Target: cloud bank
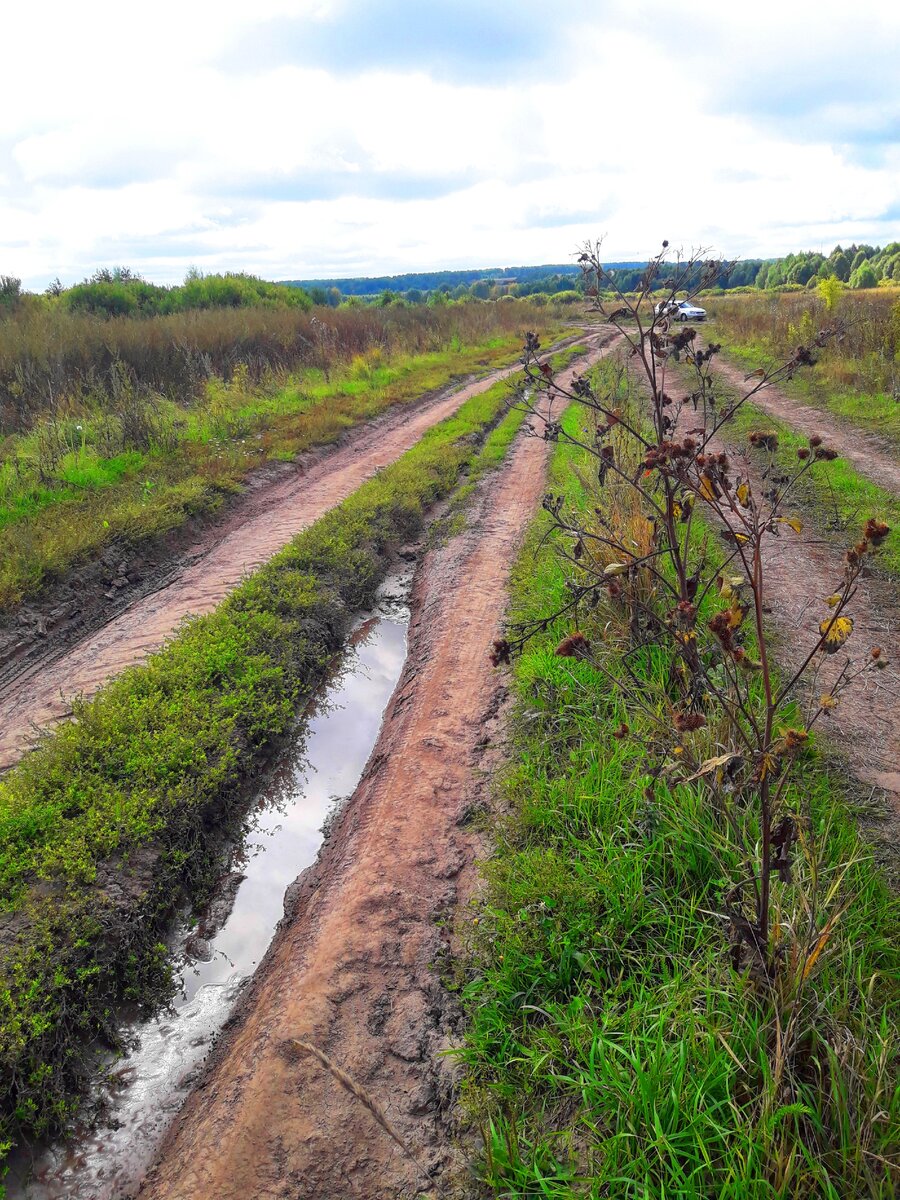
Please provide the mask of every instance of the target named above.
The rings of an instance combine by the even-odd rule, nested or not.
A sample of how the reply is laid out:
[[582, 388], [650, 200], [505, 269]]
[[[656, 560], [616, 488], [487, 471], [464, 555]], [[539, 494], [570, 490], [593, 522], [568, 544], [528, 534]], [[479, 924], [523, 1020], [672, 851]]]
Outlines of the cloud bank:
[[523, 0], [278, 0], [161, 2], [145, 8], [90, 0], [78, 5], [39, 2], [6, 13], [6, 94], [17, 99], [0, 107], [0, 269], [40, 288], [55, 276], [72, 283], [99, 265], [127, 264], [162, 282], [180, 280], [188, 267], [249, 270], [272, 278], [389, 273], [426, 268], [565, 261], [583, 239], [604, 234], [612, 258], [643, 258], [661, 239], [746, 256], [900, 237], [900, 9], [872, 0], [848, 6], [804, 0], [737, 6], [702, 0], [679, 9], [655, 0], [564, 0], [556, 5]]

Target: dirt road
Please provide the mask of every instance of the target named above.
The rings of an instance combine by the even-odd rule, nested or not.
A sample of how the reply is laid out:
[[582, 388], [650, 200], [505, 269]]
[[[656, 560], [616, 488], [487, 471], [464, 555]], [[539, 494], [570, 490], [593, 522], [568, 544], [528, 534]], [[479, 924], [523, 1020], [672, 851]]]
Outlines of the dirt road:
[[[900, 495], [900, 458], [894, 448], [876, 435], [839, 420], [831, 413], [789, 395], [774, 384], [757, 391], [751, 401], [756, 407], [781, 420], [803, 434], [819, 434], [849, 462], [860, 475], [896, 495]], [[745, 382], [745, 372], [719, 355], [712, 361], [713, 372], [729, 386], [742, 394], [753, 385], [753, 381]]]
[[161, 1161], [141, 1191], [142, 1200], [219, 1200], [286, 1197], [393, 1199], [429, 1190], [423, 1178], [372, 1118], [312, 1057], [291, 1053], [291, 1039], [309, 1041], [332, 1057], [385, 1107], [390, 1120], [427, 1165], [440, 1174], [452, 1160], [446, 1124], [450, 1068], [440, 1056], [452, 1033], [453, 1015], [438, 976], [446, 935], [437, 922], [470, 892], [476, 837], [464, 819], [480, 791], [476, 768], [504, 693], [502, 678], [489, 665], [488, 650], [501, 622], [511, 559], [543, 491], [548, 447], [538, 438], [520, 437], [500, 471], [482, 482], [469, 515], [467, 531], [427, 555], [416, 578], [409, 658], [366, 772], [315, 866], [293, 888], [290, 919], [283, 923], [231, 1033], [170, 1134]]
[[0, 771], [14, 764], [33, 742], [35, 732], [69, 715], [72, 696], [93, 694], [106, 680], [160, 647], [186, 616], [208, 613], [250, 572], [272, 556], [295, 535], [348, 496], [364, 482], [412, 447], [430, 428], [455, 412], [466, 400], [519, 370], [517, 365], [495, 371], [463, 387], [448, 390], [417, 406], [405, 406], [354, 430], [345, 443], [274, 480], [265, 474], [231, 509], [226, 520], [204, 533], [184, 557], [185, 566], [161, 588], [141, 598], [105, 625], [56, 657], [40, 660], [0, 689]]
[[[854, 632], [846, 650], [856, 663], [864, 661], [871, 646], [881, 646], [889, 663], [884, 671], [871, 671], [845, 694], [831, 716], [819, 722], [819, 731], [848, 759], [857, 778], [885, 794], [896, 814], [900, 816], [900, 671], [900, 591], [895, 580], [867, 570], [846, 613], [854, 619]], [[788, 528], [764, 542], [764, 564], [772, 627], [777, 637], [777, 658], [783, 674], [798, 668], [818, 637], [818, 625], [828, 611], [823, 601], [839, 587], [844, 570], [843, 554], [855, 538], [848, 532], [845, 542], [819, 534], [805, 515], [801, 535]], [[760, 475], [760, 459], [725, 438], [710, 445], [715, 451], [728, 450], [737, 471], [749, 479], [758, 495], [766, 489]], [[828, 427], [815, 421], [809, 426], [802, 423], [798, 406], [789, 422], [805, 433], [821, 432], [848, 459], [861, 434], [842, 425], [835, 430], [833, 443]], [[846, 653], [823, 657], [815, 693], [825, 691], [846, 660]], [[793, 401], [768, 388], [752, 401], [758, 404], [794, 405]], [[690, 408], [683, 410], [679, 427], [696, 424], [698, 417]], [[679, 380], [688, 383], [684, 370], [676, 371]], [[896, 474], [899, 466], [886, 462]]]

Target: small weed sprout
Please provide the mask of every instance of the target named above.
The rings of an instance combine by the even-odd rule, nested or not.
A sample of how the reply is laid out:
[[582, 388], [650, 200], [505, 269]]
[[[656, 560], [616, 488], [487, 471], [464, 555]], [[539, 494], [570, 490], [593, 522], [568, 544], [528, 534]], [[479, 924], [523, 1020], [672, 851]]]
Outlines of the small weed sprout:
[[[561, 618], [572, 619], [577, 629], [556, 648], [560, 656], [587, 657], [600, 672], [610, 672], [589, 638], [577, 627], [601, 603], [629, 649], [612, 682], [658, 731], [648, 748], [648, 799], [684, 783], [704, 785], [717, 816], [730, 874], [722, 902], [734, 967], [789, 1000], [797, 999], [825, 949], [841, 910], [833, 886], [828, 906], [803, 890], [816, 876], [814, 839], [787, 788], [802, 766], [811, 730], [830, 714], [860, 675], [883, 667], [882, 651], [874, 646], [855, 661], [849, 657], [821, 684], [822, 665], [843, 654], [854, 628], [847, 611], [860, 579], [889, 531], [877, 518], [867, 521], [828, 597], [809, 597], [821, 609], [819, 627], [795, 670], [782, 680], [776, 672], [765, 618], [769, 603], [764, 550], [769, 539], [800, 536], [803, 524], [790, 509], [796, 486], [837, 455], [814, 435], [786, 474], [776, 461], [777, 433], [762, 429], [751, 434], [748, 452], [737, 460], [723, 448], [735, 412], [757, 391], [814, 363], [817, 351], [840, 332], [838, 325], [816, 332], [777, 369], [753, 371], [741, 398], [725, 402], [717, 395], [709, 364], [721, 347], [702, 346], [694, 328], [675, 324], [672, 302], [707, 287], [729, 265], [697, 255], [669, 260], [666, 242], [647, 267], [636, 293], [624, 294], [600, 259], [600, 243], [587, 245], [580, 258], [592, 310], [623, 335], [625, 361], [598, 382], [584, 374], [563, 390], [539, 359], [539, 339], [528, 334], [524, 354], [526, 377], [515, 401], [530, 413], [533, 433], [580, 448], [594, 464], [589, 490], [601, 497], [592, 511], [571, 510], [553, 494], [544, 501], [559, 548], [570, 564], [569, 598], [560, 609], [527, 626], [512, 627], [494, 646], [493, 661], [507, 661], [533, 636]], [[667, 644], [672, 660], [662, 702], [650, 693], [639, 666], [644, 650]], [[691, 392], [675, 399], [675, 363], [690, 367]], [[586, 418], [573, 434], [558, 415], [574, 401]], [[792, 862], [803, 855], [802, 893], [791, 908], [783, 893], [799, 881]], [[723, 555], [710, 549], [709, 525], [718, 527], [727, 544]], [[630, 365], [639, 379], [642, 402], [627, 387]]]

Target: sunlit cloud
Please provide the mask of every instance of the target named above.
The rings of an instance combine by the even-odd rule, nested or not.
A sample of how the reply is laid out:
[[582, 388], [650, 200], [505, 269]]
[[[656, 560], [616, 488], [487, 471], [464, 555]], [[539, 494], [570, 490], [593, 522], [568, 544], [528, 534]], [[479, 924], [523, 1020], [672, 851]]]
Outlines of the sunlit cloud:
[[900, 12], [875, 0], [844, 7], [765, 1], [741, 7], [701, 0], [686, 9], [648, 0], [573, 0], [553, 6], [531, 0], [434, 0], [259, 0], [255, 3], [162, 0], [151, 9], [87, 0], [78, 6], [50, 2], [16, 7], [3, 17], [10, 51], [4, 87], [22, 102], [0, 106], [0, 268], [39, 288], [57, 275], [69, 283], [101, 265], [125, 263], [160, 281], [178, 280], [188, 268], [245, 269], [276, 278], [566, 261], [582, 239], [605, 234], [611, 258], [641, 258], [662, 239], [750, 257], [857, 240], [895, 240], [900, 199], [900, 84], [895, 66], [900, 37]]

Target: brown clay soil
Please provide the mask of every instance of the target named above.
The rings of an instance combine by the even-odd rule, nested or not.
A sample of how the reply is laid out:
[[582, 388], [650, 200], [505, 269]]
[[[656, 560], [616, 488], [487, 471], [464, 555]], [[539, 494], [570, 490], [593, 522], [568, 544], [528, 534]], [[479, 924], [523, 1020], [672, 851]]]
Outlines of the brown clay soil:
[[502, 468], [476, 489], [466, 531], [426, 555], [415, 578], [408, 658], [369, 765], [316, 863], [288, 892], [285, 918], [230, 1029], [168, 1136], [163, 1153], [140, 1193], [142, 1200], [189, 1200], [304, 1197], [379, 1200], [430, 1192], [428, 1182], [372, 1117], [314, 1058], [291, 1049], [296, 1038], [324, 1051], [384, 1108], [392, 1125], [426, 1167], [446, 1182], [457, 1166], [449, 1138], [452, 1069], [442, 1054], [453, 1038], [454, 1012], [438, 973], [449, 943], [441, 919], [470, 895], [478, 840], [467, 819], [482, 794], [485, 752], [505, 694], [502, 674], [492, 670], [487, 654], [501, 622], [510, 563], [543, 491], [548, 447], [540, 438], [519, 436]]
[[[13, 765], [34, 742], [36, 732], [71, 714], [71, 697], [93, 694], [105, 681], [160, 647], [184, 618], [209, 612], [249, 573], [282, 548], [288, 541], [413, 446], [427, 430], [455, 412], [468, 399], [519, 370], [518, 365], [493, 371], [476, 381], [427, 397], [422, 403], [393, 410], [355, 430], [334, 449], [309, 456], [288, 468], [262, 470], [222, 520], [197, 532], [197, 542], [187, 546], [162, 583], [71, 646], [50, 645], [43, 654], [26, 654], [19, 672], [0, 681], [0, 772]], [[559, 344], [564, 346], [585, 336], [580, 334]]]
[[[854, 631], [846, 650], [855, 663], [864, 662], [871, 647], [881, 646], [888, 664], [884, 670], [867, 672], [842, 698], [832, 714], [818, 721], [819, 732], [848, 762], [854, 775], [879, 797], [887, 800], [900, 817], [900, 593], [896, 581], [869, 569], [861, 579], [846, 614], [854, 619]], [[800, 536], [787, 527], [781, 535], [764, 541], [765, 592], [783, 680], [799, 667], [818, 638], [818, 624], [829, 612], [823, 600], [836, 591], [843, 577], [845, 552], [852, 539], [848, 533], [846, 544], [817, 531], [809, 514], [802, 514], [804, 525]], [[710, 445], [717, 452], [727, 449], [735, 472], [747, 477], [758, 494], [766, 488], [760, 475], [762, 459], [725, 440]], [[815, 696], [827, 690], [848, 656], [840, 652], [827, 656], [816, 656], [821, 665], [815, 681]], [[701, 419], [688, 407], [679, 414], [678, 430], [696, 426]], [[847, 444], [843, 425], [828, 441], [844, 455]], [[792, 423], [806, 432], [824, 430], [824, 426], [803, 427], [796, 415]], [[784, 397], [784, 404], [793, 406], [795, 402]]]
[[[751, 403], [806, 435], [818, 434], [864, 477], [896, 495], [900, 495], [900, 461], [895, 450], [880, 437], [838, 419], [832, 414], [811, 404], [789, 395], [775, 385], [769, 385], [752, 395]], [[753, 380], [745, 382], [746, 372], [717, 355], [712, 364], [714, 372], [729, 386], [742, 394], [753, 385]]]

